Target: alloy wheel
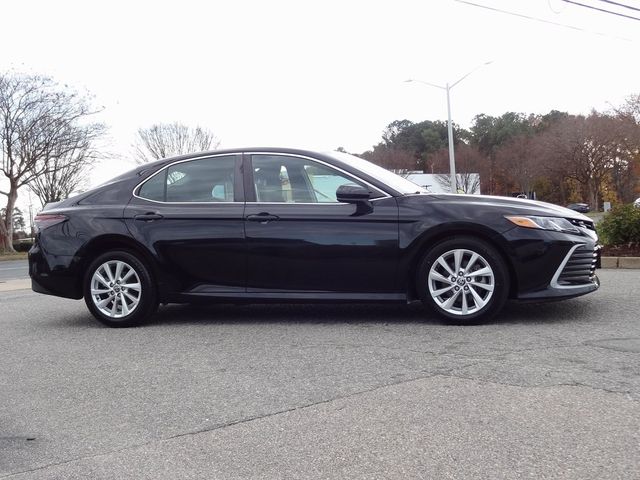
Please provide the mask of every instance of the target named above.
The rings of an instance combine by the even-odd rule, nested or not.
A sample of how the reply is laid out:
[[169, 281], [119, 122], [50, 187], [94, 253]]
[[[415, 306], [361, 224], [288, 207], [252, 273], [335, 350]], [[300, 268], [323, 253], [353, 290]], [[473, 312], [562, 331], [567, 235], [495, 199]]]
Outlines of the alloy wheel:
[[495, 287], [495, 280], [494, 273], [490, 265], [484, 257], [474, 251], [466, 249], [455, 249], [446, 252], [439, 256], [430, 268], [428, 276], [428, 287], [431, 297], [438, 307], [450, 314], [460, 316], [470, 315], [479, 311], [487, 305], [493, 296]]
[[90, 286], [92, 300], [95, 306], [101, 313], [110, 318], [122, 318], [131, 314], [140, 304], [142, 292], [141, 282], [137, 272], [126, 262], [119, 260], [110, 260], [100, 265], [93, 273]]

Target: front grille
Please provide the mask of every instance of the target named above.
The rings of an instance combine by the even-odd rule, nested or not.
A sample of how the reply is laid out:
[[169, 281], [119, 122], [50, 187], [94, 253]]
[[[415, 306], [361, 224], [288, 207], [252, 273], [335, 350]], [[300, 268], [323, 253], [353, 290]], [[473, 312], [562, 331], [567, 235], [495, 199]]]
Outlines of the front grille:
[[594, 249], [581, 246], [574, 251], [564, 267], [558, 279], [559, 285], [575, 285], [589, 283], [591, 282], [591, 278], [594, 274], [599, 260], [599, 248]]

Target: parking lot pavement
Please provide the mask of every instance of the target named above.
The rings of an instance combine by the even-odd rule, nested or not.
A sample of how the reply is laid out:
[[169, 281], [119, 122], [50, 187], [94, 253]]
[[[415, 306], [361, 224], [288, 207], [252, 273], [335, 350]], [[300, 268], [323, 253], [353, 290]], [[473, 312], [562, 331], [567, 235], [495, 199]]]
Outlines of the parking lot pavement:
[[509, 305], [495, 323], [474, 327], [453, 327], [440, 324], [416, 306], [217, 306], [202, 308], [171, 306], [160, 309], [156, 322], [143, 328], [110, 330], [92, 320], [82, 303], [19, 291], [0, 293], [0, 478], [25, 479], [84, 478], [484, 478], [640, 478], [640, 271], [601, 271], [602, 289], [593, 295], [555, 304]]

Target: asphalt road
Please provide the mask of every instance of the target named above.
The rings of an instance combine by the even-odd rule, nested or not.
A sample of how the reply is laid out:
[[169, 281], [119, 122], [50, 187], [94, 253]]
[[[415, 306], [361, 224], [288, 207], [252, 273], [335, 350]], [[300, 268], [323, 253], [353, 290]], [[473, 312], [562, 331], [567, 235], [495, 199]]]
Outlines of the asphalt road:
[[16, 279], [25, 279], [29, 277], [27, 260], [20, 260], [0, 261], [0, 282]]
[[495, 323], [476, 327], [443, 326], [416, 306], [217, 306], [205, 308], [170, 306], [161, 309], [155, 323], [142, 328], [114, 330], [101, 327], [87, 313], [83, 303], [19, 291], [0, 293], [0, 477], [13, 479], [346, 478], [505, 478], [638, 479], [640, 473], [640, 274], [639, 270], [601, 270], [602, 290], [592, 295], [556, 304], [510, 305]]

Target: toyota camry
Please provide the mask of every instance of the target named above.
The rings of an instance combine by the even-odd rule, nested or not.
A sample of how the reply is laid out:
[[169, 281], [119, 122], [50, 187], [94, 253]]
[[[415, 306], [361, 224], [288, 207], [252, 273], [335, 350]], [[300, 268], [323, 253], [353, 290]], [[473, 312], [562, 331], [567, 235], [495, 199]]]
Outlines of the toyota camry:
[[501, 310], [507, 300], [540, 301], [566, 299], [595, 291], [600, 286], [595, 272], [599, 249], [593, 221], [578, 212], [546, 203], [513, 198], [429, 193], [411, 182], [358, 157], [339, 152], [321, 153], [293, 149], [257, 148], [207, 152], [160, 160], [137, 168], [81, 195], [48, 206], [35, 217], [37, 236], [28, 261], [34, 291], [83, 301], [100, 322], [113, 327], [137, 325], [151, 318], [160, 303], [222, 302], [231, 303], [302, 302], [410, 302], [418, 300], [449, 323], [470, 324], [487, 320]]

